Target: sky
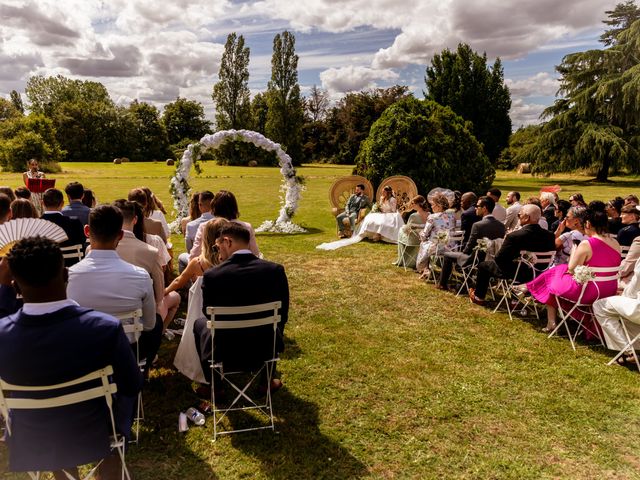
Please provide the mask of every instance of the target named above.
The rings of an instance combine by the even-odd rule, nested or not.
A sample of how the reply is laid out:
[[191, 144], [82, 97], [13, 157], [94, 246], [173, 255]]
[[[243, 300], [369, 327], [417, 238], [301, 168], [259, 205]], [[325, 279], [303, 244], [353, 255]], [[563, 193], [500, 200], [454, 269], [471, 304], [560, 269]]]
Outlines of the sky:
[[273, 36], [286, 29], [295, 34], [300, 88], [304, 96], [313, 85], [326, 89], [334, 102], [350, 91], [406, 84], [417, 97], [423, 97], [425, 70], [433, 56], [446, 48], [455, 50], [460, 42], [468, 43], [475, 51], [486, 52], [491, 64], [497, 56], [503, 61], [505, 80], [512, 93], [511, 117], [514, 128], [538, 122], [541, 111], [553, 102], [559, 78], [554, 68], [566, 54], [602, 46], [596, 41], [603, 30], [604, 11], [614, 9], [616, 0], [240, 0], [0, 0], [0, 96], [7, 98], [13, 89], [23, 94], [30, 75], [58, 75], [104, 83], [114, 101], [125, 106], [134, 99], [152, 103], [161, 108], [179, 96], [203, 102], [208, 117], [213, 120], [214, 106], [211, 97], [227, 35], [232, 32], [242, 35], [251, 51], [249, 86], [253, 94], [265, 90], [269, 79]]

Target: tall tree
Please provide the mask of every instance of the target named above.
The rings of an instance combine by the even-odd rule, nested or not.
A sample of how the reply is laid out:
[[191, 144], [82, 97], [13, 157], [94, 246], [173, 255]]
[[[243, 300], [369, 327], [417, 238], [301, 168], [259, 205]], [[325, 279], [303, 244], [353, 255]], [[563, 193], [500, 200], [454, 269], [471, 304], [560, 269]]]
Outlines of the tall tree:
[[10, 93], [10, 98], [16, 110], [22, 114], [24, 114], [24, 107], [22, 99], [20, 95], [16, 90], [12, 90]]
[[235, 32], [228, 35], [218, 75], [219, 81], [214, 85], [212, 97], [216, 108], [216, 124], [218, 130], [247, 128], [251, 122], [250, 103], [250, 92], [248, 87], [249, 71], [248, 72], [250, 49], [245, 44], [243, 35], [237, 36]]
[[503, 67], [498, 57], [491, 68], [487, 67], [487, 54], [480, 55], [467, 44], [460, 44], [454, 53], [448, 49], [434, 56], [431, 64], [426, 70], [425, 82], [427, 89], [424, 96], [442, 105], [450, 107], [455, 113], [472, 122], [474, 135], [484, 146], [484, 150], [491, 161], [495, 162], [502, 150], [507, 146], [511, 128], [509, 113], [511, 105], [510, 93], [504, 82]]
[[251, 104], [252, 129], [262, 134], [266, 134], [266, 126], [268, 114], [268, 103], [267, 99], [268, 95], [267, 92], [258, 92], [253, 98]]
[[164, 107], [162, 120], [166, 130], [170, 144], [176, 144], [181, 141], [187, 139], [194, 141], [198, 141], [201, 137], [210, 132], [210, 122], [206, 120], [203, 107], [201, 103], [196, 101], [192, 101], [178, 97], [175, 101], [168, 104]]
[[[625, 167], [632, 172], [640, 172], [640, 54], [640, 20], [636, 20], [627, 28], [620, 31], [613, 37], [604, 35], [604, 43], [614, 39], [609, 48], [591, 50], [567, 55], [556, 69], [561, 75], [560, 98], [542, 114], [550, 120], [544, 126], [536, 144], [524, 152], [518, 161], [532, 161], [534, 172], [549, 173], [585, 168], [597, 171], [597, 180], [606, 182], [611, 168], [620, 169]], [[616, 31], [618, 23], [616, 22], [611, 32]]]
[[273, 140], [284, 146], [294, 165], [302, 164], [302, 141], [303, 103], [301, 98], [297, 71], [298, 57], [295, 53], [295, 36], [287, 31], [274, 37], [273, 46], [271, 79], [268, 83], [268, 110], [266, 128], [267, 135]]
[[159, 160], [163, 159], [170, 153], [167, 133], [163, 124], [160, 119], [160, 114], [157, 108], [151, 104], [136, 101], [130, 104], [128, 111], [132, 116], [135, 123], [136, 139], [136, 147], [135, 152], [130, 154], [133, 160]]
[[310, 92], [309, 96], [305, 98], [305, 104], [304, 102], [306, 116], [307, 121], [316, 122], [323, 120], [325, 118], [328, 111], [329, 103], [329, 96], [327, 91], [319, 88], [314, 84]]
[[46, 77], [38, 75], [30, 78], [27, 83], [26, 90], [26, 94], [30, 104], [30, 111], [34, 113], [42, 113], [50, 117], [54, 116], [58, 107], [65, 102], [81, 102], [94, 103], [98, 102], [113, 105], [113, 103], [106, 88], [101, 83], [89, 81], [73, 80], [60, 75], [53, 77]]
[[0, 122], [6, 120], [21, 116], [21, 113], [17, 110], [12, 102], [3, 98], [0, 98]]
[[627, 0], [626, 2], [617, 4], [614, 10], [605, 11], [608, 17], [607, 19], [603, 20], [603, 23], [609, 27], [600, 37], [600, 41], [606, 46], [610, 46], [616, 43], [616, 40], [619, 33], [629, 28], [634, 21], [640, 19], [640, 8], [637, 7], [634, 0]]

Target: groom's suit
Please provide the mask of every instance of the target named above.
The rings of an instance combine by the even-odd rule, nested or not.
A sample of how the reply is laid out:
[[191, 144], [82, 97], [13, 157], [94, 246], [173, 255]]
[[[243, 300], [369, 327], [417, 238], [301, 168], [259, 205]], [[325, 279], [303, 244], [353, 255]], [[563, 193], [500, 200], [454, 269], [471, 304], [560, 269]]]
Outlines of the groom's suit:
[[[288, 319], [289, 299], [288, 281], [282, 265], [260, 259], [250, 253], [236, 253], [219, 265], [207, 270], [203, 277], [203, 312], [205, 316], [207, 306], [245, 306], [277, 301], [282, 301], [281, 318], [277, 331], [276, 350], [279, 354], [284, 348], [283, 337], [284, 326]], [[216, 332], [216, 360], [244, 368], [253, 367], [271, 357], [272, 348], [266, 338], [272, 338], [272, 326]], [[201, 318], [194, 323], [194, 333], [205, 375], [210, 375], [211, 341], [210, 332], [206, 325], [206, 318]], [[242, 319], [234, 316], [235, 320]]]

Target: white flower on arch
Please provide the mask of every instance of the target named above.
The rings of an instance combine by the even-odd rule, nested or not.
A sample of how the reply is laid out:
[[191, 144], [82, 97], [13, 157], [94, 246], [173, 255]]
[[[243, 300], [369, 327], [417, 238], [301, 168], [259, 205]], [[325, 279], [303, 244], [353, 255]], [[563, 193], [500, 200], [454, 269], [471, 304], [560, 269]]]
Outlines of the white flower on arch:
[[175, 174], [171, 179], [171, 191], [174, 201], [174, 208], [177, 214], [176, 219], [171, 225], [174, 230], [179, 226], [182, 218], [188, 216], [189, 210], [189, 195], [190, 187], [188, 182], [192, 164], [198, 169], [198, 161], [202, 151], [211, 148], [216, 148], [231, 140], [237, 140], [246, 142], [268, 151], [275, 153], [278, 159], [283, 180], [281, 188], [284, 194], [281, 200], [281, 205], [278, 217], [275, 221], [267, 220], [255, 230], [259, 232], [301, 233], [307, 231], [290, 221], [297, 210], [302, 191], [304, 187], [297, 176], [290, 157], [279, 145], [257, 132], [248, 130], [224, 130], [203, 137], [198, 143], [189, 145], [177, 165]]

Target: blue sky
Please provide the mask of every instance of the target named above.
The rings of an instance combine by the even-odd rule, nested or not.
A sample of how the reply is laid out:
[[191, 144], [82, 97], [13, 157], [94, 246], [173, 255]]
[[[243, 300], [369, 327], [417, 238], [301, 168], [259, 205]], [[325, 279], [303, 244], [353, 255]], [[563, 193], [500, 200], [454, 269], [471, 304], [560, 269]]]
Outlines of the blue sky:
[[233, 31], [243, 35], [251, 50], [250, 87], [254, 93], [265, 89], [269, 76], [273, 35], [286, 29], [294, 33], [299, 61], [299, 79], [303, 94], [314, 84], [326, 89], [334, 101], [350, 91], [401, 84], [406, 85], [418, 96], [422, 96], [425, 69], [433, 55], [445, 48], [455, 49], [459, 42], [469, 43], [476, 51], [486, 51], [491, 62], [497, 55], [502, 58], [506, 81], [512, 91], [512, 120], [515, 127], [537, 122], [540, 112], [552, 102], [558, 86], [554, 68], [566, 53], [599, 47], [597, 40], [605, 13], [617, 2], [606, 0], [565, 1], [549, 0], [407, 0], [400, 2], [389, 0], [163, 0], [0, 0], [0, 95], [6, 97], [13, 88], [22, 93], [29, 77], [35, 74], [66, 76], [103, 82], [116, 102], [126, 104], [135, 98], [162, 106], [179, 96], [200, 100], [211, 118], [215, 111], [210, 97], [227, 34]]

